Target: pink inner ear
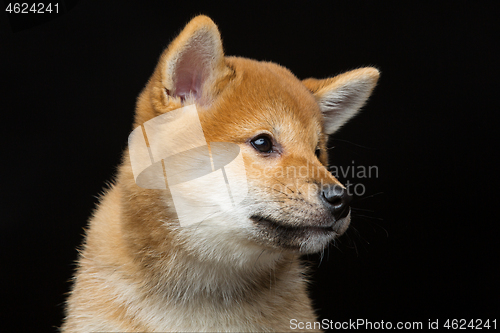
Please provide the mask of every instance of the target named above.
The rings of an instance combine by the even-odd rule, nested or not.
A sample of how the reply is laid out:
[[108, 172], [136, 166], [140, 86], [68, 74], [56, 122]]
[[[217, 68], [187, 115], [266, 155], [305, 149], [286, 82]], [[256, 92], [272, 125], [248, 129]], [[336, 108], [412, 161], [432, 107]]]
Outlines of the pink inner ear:
[[202, 87], [207, 75], [207, 60], [200, 48], [199, 44], [195, 42], [187, 49], [183, 53], [180, 60], [178, 62], [175, 71], [175, 88], [174, 86], [175, 95], [180, 97], [184, 101], [190, 94], [197, 100], [202, 96]]

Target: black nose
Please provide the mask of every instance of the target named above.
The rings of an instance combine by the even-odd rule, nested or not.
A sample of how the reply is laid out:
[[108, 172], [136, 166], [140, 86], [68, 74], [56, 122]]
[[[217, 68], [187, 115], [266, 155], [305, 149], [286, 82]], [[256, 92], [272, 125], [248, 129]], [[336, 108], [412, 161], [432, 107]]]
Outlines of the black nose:
[[349, 214], [350, 210], [349, 204], [352, 198], [352, 197], [347, 190], [338, 185], [330, 185], [328, 186], [324, 186], [322, 193], [323, 198], [325, 202], [332, 212], [335, 219], [338, 220], [345, 217]]

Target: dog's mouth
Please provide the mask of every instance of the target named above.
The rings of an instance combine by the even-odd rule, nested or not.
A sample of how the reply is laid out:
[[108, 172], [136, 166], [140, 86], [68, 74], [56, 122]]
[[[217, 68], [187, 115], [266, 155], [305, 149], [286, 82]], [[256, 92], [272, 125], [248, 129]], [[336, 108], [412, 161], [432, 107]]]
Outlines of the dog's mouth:
[[308, 232], [329, 233], [335, 233], [334, 224], [327, 226], [293, 226], [287, 225], [272, 218], [257, 215], [253, 215], [249, 218], [253, 221], [258, 225], [273, 229], [274, 229], [278, 232], [283, 232], [293, 234], [301, 234], [305, 232], [310, 233]]
[[260, 243], [263, 243], [275, 248], [286, 249], [303, 253], [312, 253], [320, 251], [332, 240], [342, 234], [351, 219], [346, 217], [339, 220], [330, 222], [323, 225], [306, 225], [294, 226], [270, 217], [266, 217], [254, 214], [250, 218], [257, 230], [255, 240]]

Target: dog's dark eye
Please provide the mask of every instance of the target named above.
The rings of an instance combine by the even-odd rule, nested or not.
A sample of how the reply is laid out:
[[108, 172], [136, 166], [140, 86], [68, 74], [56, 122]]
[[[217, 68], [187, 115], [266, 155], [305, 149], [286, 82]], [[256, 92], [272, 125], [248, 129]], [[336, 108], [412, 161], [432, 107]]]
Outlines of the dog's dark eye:
[[315, 151], [315, 154], [318, 159], [320, 158], [321, 154], [321, 150], [318, 146]]
[[266, 136], [259, 136], [251, 141], [252, 146], [257, 150], [264, 153], [269, 153], [273, 152], [272, 148], [274, 147], [270, 138]]

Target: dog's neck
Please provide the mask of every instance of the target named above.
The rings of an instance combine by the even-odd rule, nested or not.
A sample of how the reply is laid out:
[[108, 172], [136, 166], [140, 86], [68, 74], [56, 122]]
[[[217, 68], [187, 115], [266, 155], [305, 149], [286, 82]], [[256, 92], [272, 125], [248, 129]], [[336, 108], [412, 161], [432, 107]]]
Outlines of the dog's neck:
[[163, 294], [170, 303], [187, 305], [194, 301], [198, 303], [203, 302], [224, 307], [233, 305], [259, 298], [260, 294], [264, 294], [274, 290], [281, 291], [286, 284], [288, 289], [294, 286], [289, 283], [294, 280], [302, 280], [300, 265], [294, 256], [284, 255], [277, 258], [266, 258], [264, 263], [259, 263], [260, 259], [250, 257], [247, 264], [231, 266], [221, 261], [204, 261], [195, 256], [190, 256], [180, 250], [172, 255], [164, 256], [155, 267], [149, 270], [151, 283], [150, 290], [157, 294]]
[[[276, 293], [287, 292], [302, 285], [304, 268], [300, 263], [298, 254], [269, 249], [264, 249], [250, 242], [243, 244], [238, 240], [205, 231], [203, 228], [198, 228], [196, 233], [176, 229], [169, 226], [169, 217], [155, 206], [154, 210], [150, 207], [140, 207], [145, 202], [151, 202], [151, 198], [144, 200], [139, 196], [121, 198], [121, 232], [126, 241], [129, 260], [138, 277], [137, 281], [147, 281], [147, 285], [140, 288], [150, 295], [162, 295], [163, 299], [174, 304], [187, 304], [191, 301], [216, 303], [222, 306], [248, 301], [255, 298], [260, 294], [270, 292]], [[163, 208], [167, 209], [168, 202], [162, 201], [166, 203]]]

